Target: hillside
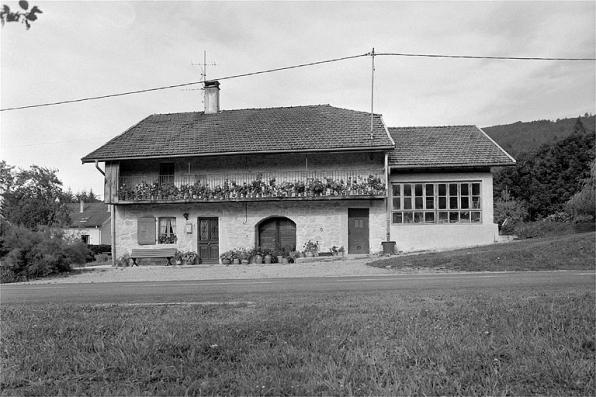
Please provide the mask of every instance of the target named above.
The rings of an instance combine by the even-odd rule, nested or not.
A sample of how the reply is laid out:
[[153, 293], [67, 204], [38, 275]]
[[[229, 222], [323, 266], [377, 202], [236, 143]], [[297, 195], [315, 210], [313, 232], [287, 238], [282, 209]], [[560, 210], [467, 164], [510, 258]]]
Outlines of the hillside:
[[[541, 120], [529, 122], [517, 122], [512, 124], [487, 127], [482, 128], [485, 132], [510, 154], [517, 159], [521, 153], [534, 153], [542, 144], [552, 144], [568, 137], [573, 133], [577, 118], [569, 118], [567, 119], [557, 119], [556, 121], [546, 120]], [[595, 116], [591, 115], [580, 118], [586, 130], [595, 131]]]

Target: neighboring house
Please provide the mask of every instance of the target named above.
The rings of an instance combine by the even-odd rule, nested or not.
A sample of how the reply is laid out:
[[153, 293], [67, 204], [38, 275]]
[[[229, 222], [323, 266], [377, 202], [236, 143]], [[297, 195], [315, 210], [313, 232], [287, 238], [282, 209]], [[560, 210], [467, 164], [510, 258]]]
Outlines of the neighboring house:
[[[116, 258], [137, 248], [174, 247], [184, 251], [196, 250], [204, 263], [217, 263], [220, 253], [239, 246], [295, 249], [300, 250], [307, 241], [318, 241], [321, 251], [343, 246], [348, 254], [378, 253], [382, 250], [382, 241], [395, 240], [399, 250], [406, 251], [430, 248], [493, 243], [498, 232], [492, 221], [492, 177], [489, 167], [513, 164], [514, 160], [476, 127], [449, 127], [446, 134], [429, 133], [429, 141], [446, 139], [449, 145], [434, 151], [448, 157], [441, 163], [421, 156], [416, 136], [418, 129], [395, 129], [390, 135], [380, 115], [338, 108], [327, 105], [219, 111], [219, 82], [207, 82], [205, 89], [205, 112], [151, 115], [82, 159], [83, 163], [105, 162], [105, 202], [113, 206], [113, 253]], [[444, 199], [451, 207], [446, 216], [440, 206]], [[440, 195], [444, 185], [459, 192]], [[437, 240], [445, 239], [445, 244], [427, 241], [430, 234]], [[418, 186], [428, 189], [421, 197]], [[440, 196], [431, 198], [431, 188]], [[432, 208], [431, 199], [436, 201], [437, 211]], [[470, 211], [462, 210], [465, 205], [470, 205]], [[472, 139], [477, 145], [471, 145], [466, 139]], [[489, 158], [481, 158], [485, 149]], [[429, 225], [433, 215], [437, 222]], [[459, 148], [452, 143], [462, 141]]]
[[96, 245], [104, 244], [108, 245], [112, 244], [111, 239], [111, 215], [108, 205], [102, 202], [86, 203], [81, 202], [77, 204], [67, 204], [71, 210], [70, 218], [71, 220], [69, 227], [64, 231], [69, 235], [79, 238], [87, 244]]

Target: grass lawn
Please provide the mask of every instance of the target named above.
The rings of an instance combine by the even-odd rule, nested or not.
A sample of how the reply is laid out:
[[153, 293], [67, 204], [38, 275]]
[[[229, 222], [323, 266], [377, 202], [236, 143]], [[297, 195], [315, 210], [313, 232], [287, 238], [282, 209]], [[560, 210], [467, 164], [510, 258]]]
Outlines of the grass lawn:
[[282, 298], [255, 293], [235, 304], [215, 303], [184, 305], [134, 306], [47, 305], [36, 307], [6, 306], [0, 307], [1, 395], [178, 396], [211, 395], [492, 395], [595, 395], [596, 361], [594, 327], [596, 321], [595, 294], [592, 288], [573, 290], [563, 288], [549, 291], [525, 291], [467, 292], [444, 290], [433, 293], [391, 291], [358, 293], [330, 293], [312, 295], [289, 293]]
[[550, 270], [596, 270], [596, 233], [585, 233], [523, 240], [500, 244], [451, 251], [406, 255], [392, 256], [378, 260], [369, 264], [371, 266], [387, 268], [402, 269], [422, 268], [461, 271], [527, 271]]

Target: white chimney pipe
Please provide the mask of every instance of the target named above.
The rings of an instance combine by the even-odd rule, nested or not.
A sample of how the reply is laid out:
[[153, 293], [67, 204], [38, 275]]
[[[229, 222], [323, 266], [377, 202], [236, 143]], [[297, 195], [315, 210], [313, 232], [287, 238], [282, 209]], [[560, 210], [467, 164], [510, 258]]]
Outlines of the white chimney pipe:
[[220, 83], [217, 81], [204, 81], [204, 114], [215, 114], [219, 112], [220, 108], [219, 94], [220, 88], [219, 90]]

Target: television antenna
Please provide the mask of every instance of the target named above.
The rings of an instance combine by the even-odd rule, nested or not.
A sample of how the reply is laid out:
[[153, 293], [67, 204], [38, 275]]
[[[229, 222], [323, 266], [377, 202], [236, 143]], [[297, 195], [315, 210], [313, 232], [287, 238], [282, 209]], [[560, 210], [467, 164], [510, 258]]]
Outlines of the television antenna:
[[204, 90], [204, 84], [206, 80], [207, 74], [207, 66], [217, 66], [216, 62], [207, 63], [206, 51], [204, 51], [204, 56], [203, 63], [193, 63], [191, 60], [191, 66], [200, 66], [201, 68], [201, 80], [203, 83], [203, 88], [195, 89], [197, 88], [185, 89], [180, 90], [182, 91], [191, 91]]

